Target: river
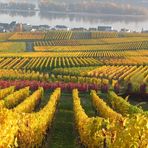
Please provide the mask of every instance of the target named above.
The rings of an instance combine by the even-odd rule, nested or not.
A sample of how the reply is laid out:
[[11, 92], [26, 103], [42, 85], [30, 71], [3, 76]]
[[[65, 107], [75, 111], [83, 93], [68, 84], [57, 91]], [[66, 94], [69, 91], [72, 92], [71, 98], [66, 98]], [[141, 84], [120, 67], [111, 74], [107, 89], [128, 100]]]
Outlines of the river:
[[[102, 25], [112, 26], [114, 29], [119, 31], [122, 28], [127, 28], [133, 31], [141, 31], [143, 27], [144, 30], [148, 30], [148, 16], [128, 16], [114, 15], [94, 14], [82, 14], [70, 13], [52, 12], [47, 13], [49, 14], [42, 13], [39, 11], [31, 12], [25, 11], [16, 11], [0, 10], [0, 22], [3, 23], [9, 23], [13, 21], [16, 21], [20, 23], [27, 23], [33, 25], [41, 25], [46, 24], [51, 26], [60, 25], [65, 25], [69, 27], [70, 28], [79, 27], [83, 27], [87, 28], [92, 27], [96, 27]], [[36, 3], [36, 0], [32, 2]], [[2, 0], [0, 1], [1, 3], [2, 1]]]

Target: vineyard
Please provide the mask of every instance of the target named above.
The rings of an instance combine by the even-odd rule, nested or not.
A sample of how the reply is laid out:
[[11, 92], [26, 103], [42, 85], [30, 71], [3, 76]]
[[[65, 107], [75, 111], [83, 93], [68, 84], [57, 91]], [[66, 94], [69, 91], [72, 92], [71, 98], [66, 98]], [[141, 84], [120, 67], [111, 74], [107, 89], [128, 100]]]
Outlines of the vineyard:
[[0, 148], [67, 148], [148, 148], [148, 56], [148, 33], [127, 33], [78, 31], [49, 31], [47, 32], [27, 32], [1, 33], [0, 36], [0, 134]]
[[26, 44], [23, 42], [2, 42], [0, 48], [0, 52], [24, 52], [26, 49]]

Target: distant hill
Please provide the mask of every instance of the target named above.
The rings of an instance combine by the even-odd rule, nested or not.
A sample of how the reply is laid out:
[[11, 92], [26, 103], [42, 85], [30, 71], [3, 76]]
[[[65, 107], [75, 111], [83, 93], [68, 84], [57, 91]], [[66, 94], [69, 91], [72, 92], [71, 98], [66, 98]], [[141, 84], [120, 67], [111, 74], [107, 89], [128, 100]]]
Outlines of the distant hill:
[[50, 1], [48, 2], [53, 2], [62, 3], [63, 2], [68, 4], [69, 3], [76, 3], [91, 2], [101, 2], [105, 3], [108, 2], [106, 3], [111, 2], [109, 3], [113, 2], [115, 3], [130, 4], [135, 4], [146, 5], [144, 4], [148, 5], [148, 1], [146, 0], [72, 0], [74, 1], [70, 0], [39, 0], [39, 2], [43, 2], [44, 1], [45, 2]]
[[90, 13], [108, 14], [127, 15], [148, 15], [148, 9], [147, 11], [148, 2], [144, 0], [109, 0], [111, 1], [105, 0], [73, 0], [75, 1], [67, 0], [40, 0], [40, 6], [41, 11], [45, 12], [50, 11], [58, 11], [71, 12]]
[[[23, 5], [26, 11], [25, 5], [28, 4], [35, 4], [34, 8], [35, 7], [38, 8], [37, 4], [38, 6], [39, 4], [39, 8], [41, 12], [42, 13], [46, 13], [50, 11], [68, 12], [81, 13], [87, 13], [104, 14], [123, 15], [141, 15], [148, 16], [148, 0], [20, 0], [10, 0], [4, 1], [6, 0], [0, 0], [0, 4], [2, 2], [9, 2], [23, 3]], [[17, 7], [19, 8], [24, 10], [23, 7]], [[21, 6], [20, 3], [19, 6]]]

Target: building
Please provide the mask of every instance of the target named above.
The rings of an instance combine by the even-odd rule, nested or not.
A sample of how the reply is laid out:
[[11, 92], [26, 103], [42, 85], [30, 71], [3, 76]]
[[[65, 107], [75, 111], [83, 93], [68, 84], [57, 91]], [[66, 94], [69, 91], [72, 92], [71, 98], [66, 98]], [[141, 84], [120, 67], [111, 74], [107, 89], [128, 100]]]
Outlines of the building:
[[70, 29], [66, 26], [62, 25], [56, 25], [55, 28], [57, 30], [63, 30], [68, 31]]
[[39, 30], [39, 26], [35, 25], [33, 25], [32, 28], [32, 30]]
[[148, 33], [148, 30], [145, 30], [141, 33]]
[[4, 28], [1, 26], [0, 27], [0, 32], [5, 32]]
[[132, 31], [130, 29], [122, 28], [120, 32], [130, 33]]
[[16, 21], [12, 21], [9, 25], [11, 27], [17, 26], [15, 25], [17, 24]]
[[70, 30], [75, 31], [87, 31], [87, 29], [82, 27], [78, 27], [80, 28], [73, 28]]
[[109, 26], [98, 26], [98, 31], [104, 31], [108, 32], [113, 30], [113, 27]]
[[16, 30], [17, 24], [17, 22], [16, 21], [12, 21], [9, 25], [8, 23], [9, 28], [8, 26], [8, 31], [12, 32]]
[[148, 30], [144, 30], [143, 27], [141, 33], [148, 33]]
[[39, 25], [39, 26], [38, 30], [41, 31], [49, 31], [51, 28], [51, 26], [45, 25]]
[[28, 32], [30, 32], [32, 30], [32, 26], [29, 24], [23, 24], [23, 31]]
[[7, 23], [0, 23], [0, 32], [9, 32], [10, 30], [10, 25]]
[[118, 32], [118, 30], [114, 30], [116, 29], [109, 31], [111, 32]]
[[14, 29], [15, 32], [23, 32], [23, 24], [22, 23], [18, 23], [17, 25], [16, 23], [16, 27]]
[[97, 31], [97, 28], [90, 28], [87, 30], [92, 31]]

